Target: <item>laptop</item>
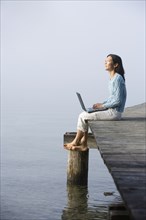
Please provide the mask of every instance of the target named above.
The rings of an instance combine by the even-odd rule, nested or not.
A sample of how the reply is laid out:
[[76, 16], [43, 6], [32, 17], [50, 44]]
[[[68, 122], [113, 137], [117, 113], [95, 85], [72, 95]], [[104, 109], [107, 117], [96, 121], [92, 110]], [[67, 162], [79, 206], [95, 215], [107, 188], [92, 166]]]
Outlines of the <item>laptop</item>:
[[78, 98], [80, 103], [83, 110], [89, 113], [93, 113], [94, 112], [107, 110], [107, 108], [97, 109], [93, 109], [92, 107], [88, 108], [85, 107], [84, 103], [80, 94], [81, 93], [76, 92]]

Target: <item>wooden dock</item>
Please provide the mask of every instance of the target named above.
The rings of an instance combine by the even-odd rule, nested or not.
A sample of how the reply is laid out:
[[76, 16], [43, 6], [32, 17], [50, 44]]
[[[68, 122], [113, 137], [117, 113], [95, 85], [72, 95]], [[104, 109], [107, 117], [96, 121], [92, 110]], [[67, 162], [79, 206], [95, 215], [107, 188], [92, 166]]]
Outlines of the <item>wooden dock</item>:
[[129, 108], [127, 108], [121, 121], [95, 121], [89, 122], [90, 127], [96, 140], [97, 146], [104, 161], [107, 167], [113, 178], [119, 192], [128, 210], [132, 220], [146, 220], [146, 150], [145, 146], [146, 142], [146, 105], [143, 104]]

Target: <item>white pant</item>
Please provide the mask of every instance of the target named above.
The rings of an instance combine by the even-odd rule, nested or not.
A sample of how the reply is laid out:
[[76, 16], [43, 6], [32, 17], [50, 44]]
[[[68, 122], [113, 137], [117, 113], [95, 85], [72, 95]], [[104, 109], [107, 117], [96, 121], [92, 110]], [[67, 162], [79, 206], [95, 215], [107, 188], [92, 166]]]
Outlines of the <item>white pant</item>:
[[77, 129], [78, 130], [85, 132], [88, 131], [88, 125], [87, 121], [94, 120], [92, 121], [105, 120], [120, 120], [121, 118], [121, 114], [122, 116], [121, 112], [118, 112], [114, 109], [110, 109], [103, 111], [99, 111], [92, 113], [82, 112], [79, 116], [78, 118]]

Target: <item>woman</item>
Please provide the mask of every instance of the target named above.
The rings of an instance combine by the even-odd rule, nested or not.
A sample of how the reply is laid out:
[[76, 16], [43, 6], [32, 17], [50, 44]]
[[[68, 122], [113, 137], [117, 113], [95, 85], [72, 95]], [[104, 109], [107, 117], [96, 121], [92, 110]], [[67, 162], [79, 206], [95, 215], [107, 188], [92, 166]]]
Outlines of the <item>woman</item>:
[[88, 125], [87, 121], [90, 120], [120, 120], [122, 116], [122, 113], [124, 110], [126, 99], [126, 88], [125, 83], [124, 70], [122, 62], [122, 59], [117, 55], [113, 54], [109, 54], [106, 58], [105, 63], [105, 68], [109, 73], [110, 78], [109, 85], [109, 89], [110, 95], [108, 99], [102, 103], [97, 103], [93, 105], [93, 109], [100, 108], [106, 108], [108, 109], [103, 111], [99, 111], [92, 113], [82, 112], [79, 116], [77, 126], [77, 132], [76, 136], [72, 142], [70, 143], [64, 144], [64, 148], [70, 150], [76, 150], [85, 151], [88, 149], [87, 144], [88, 129]]

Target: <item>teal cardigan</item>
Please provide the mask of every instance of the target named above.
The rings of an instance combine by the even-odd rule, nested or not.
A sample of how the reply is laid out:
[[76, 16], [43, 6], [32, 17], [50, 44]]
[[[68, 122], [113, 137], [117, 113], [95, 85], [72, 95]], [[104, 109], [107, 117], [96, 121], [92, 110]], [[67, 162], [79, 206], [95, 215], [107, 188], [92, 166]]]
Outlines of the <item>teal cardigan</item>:
[[116, 73], [114, 77], [109, 81], [109, 89], [110, 95], [108, 99], [103, 102], [103, 106], [106, 108], [113, 108], [117, 110], [119, 112], [123, 112], [125, 107], [126, 100], [127, 94], [126, 89], [125, 82], [123, 78], [120, 74]]

